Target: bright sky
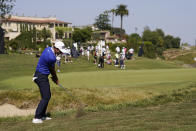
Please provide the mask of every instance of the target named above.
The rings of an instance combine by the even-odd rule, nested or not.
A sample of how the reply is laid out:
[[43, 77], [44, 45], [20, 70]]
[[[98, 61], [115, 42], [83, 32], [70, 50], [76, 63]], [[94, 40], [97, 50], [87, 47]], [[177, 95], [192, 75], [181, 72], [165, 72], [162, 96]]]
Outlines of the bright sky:
[[[123, 4], [127, 5], [129, 12], [129, 16], [124, 18], [123, 27], [126, 31], [127, 34], [134, 33], [137, 26], [137, 33], [141, 34], [143, 31], [145, 26], [149, 26], [151, 30], [155, 30], [157, 28], [161, 28], [166, 34], [170, 34], [176, 37], [180, 37], [182, 40], [182, 42], [187, 42], [192, 45], [195, 45], [196, 35], [196, 0], [16, 0], [16, 4], [13, 10], [13, 14], [17, 14], [21, 16], [24, 14], [24, 16], [33, 16], [37, 15], [37, 17], [42, 17], [55, 16], [56, 14], [57, 19], [72, 23], [73, 26], [86, 25], [95, 23], [95, 18], [106, 10], [109, 10], [113, 8], [117, 8], [117, 5]], [[120, 17], [114, 17], [114, 27], [120, 27]]]

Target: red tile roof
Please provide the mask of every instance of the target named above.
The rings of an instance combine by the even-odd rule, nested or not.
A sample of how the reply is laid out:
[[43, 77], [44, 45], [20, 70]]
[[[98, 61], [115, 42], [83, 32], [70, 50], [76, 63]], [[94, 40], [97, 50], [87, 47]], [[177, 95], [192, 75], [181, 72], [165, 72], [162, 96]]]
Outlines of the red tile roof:
[[53, 23], [57, 24], [55, 23], [60, 24], [72, 24], [67, 22], [56, 20], [48, 20], [50, 19], [46, 20], [42, 20], [28, 19], [21, 19], [13, 18], [9, 18], [3, 21], [19, 22], [23, 22], [32, 23], [42, 24], [47, 23]]

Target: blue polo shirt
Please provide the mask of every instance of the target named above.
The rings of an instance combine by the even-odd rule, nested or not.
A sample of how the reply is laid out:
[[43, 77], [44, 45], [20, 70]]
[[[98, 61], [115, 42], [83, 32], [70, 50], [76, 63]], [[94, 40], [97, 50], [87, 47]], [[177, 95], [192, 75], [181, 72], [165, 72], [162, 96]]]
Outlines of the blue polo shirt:
[[55, 66], [56, 58], [56, 57], [53, 51], [52, 52], [52, 47], [47, 47], [43, 52], [41, 55], [36, 68], [36, 71], [40, 72], [40, 73], [49, 75], [50, 74], [49, 67], [53, 67]]

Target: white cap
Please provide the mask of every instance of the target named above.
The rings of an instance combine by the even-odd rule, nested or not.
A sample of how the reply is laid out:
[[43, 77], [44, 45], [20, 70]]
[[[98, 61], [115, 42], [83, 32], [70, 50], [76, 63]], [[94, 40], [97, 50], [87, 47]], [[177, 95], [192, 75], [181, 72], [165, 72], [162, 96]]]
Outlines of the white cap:
[[66, 53], [65, 46], [63, 42], [59, 41], [57, 41], [56, 43], [55, 41], [54, 47], [58, 49], [63, 53]]

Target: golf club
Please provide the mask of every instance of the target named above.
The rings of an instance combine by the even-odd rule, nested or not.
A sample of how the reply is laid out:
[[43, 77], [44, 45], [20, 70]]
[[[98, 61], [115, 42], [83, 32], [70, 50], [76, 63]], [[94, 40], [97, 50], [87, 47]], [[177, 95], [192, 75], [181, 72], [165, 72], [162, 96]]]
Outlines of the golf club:
[[60, 84], [58, 84], [58, 86], [64, 89], [67, 93], [68, 94], [73, 98], [77, 100], [77, 101], [79, 100], [75, 98], [77, 97], [74, 97], [68, 89], [64, 87]]
[[85, 107], [82, 103], [77, 97], [73, 96], [71, 92], [66, 88], [60, 84], [57, 85], [62, 88], [66, 91], [68, 95], [72, 97], [72, 98], [76, 100], [77, 104], [77, 112], [76, 117], [80, 117], [84, 115], [85, 113], [83, 108]]

